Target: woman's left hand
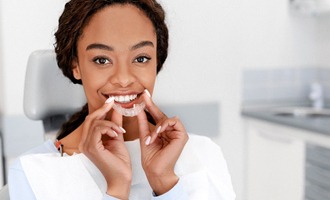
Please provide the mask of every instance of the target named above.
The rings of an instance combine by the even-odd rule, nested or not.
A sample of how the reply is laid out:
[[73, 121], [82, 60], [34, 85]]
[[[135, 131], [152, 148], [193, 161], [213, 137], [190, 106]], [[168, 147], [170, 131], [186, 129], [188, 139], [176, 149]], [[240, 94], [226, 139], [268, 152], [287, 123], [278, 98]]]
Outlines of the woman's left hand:
[[147, 91], [143, 95], [146, 105], [146, 107], [156, 122], [156, 126], [151, 128], [145, 112], [138, 113], [139, 130], [142, 161], [142, 166], [145, 172], [151, 187], [156, 195], [160, 195], [165, 193], [175, 186], [179, 179], [174, 171], [174, 167], [188, 139], [188, 135], [183, 125], [178, 117], [169, 118], [162, 112], [159, 109], [152, 101]]

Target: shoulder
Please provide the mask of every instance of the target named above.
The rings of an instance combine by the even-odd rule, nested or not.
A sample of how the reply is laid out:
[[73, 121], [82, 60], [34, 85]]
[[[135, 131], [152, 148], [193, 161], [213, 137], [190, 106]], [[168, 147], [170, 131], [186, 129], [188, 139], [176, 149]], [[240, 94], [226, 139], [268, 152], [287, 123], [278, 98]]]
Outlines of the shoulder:
[[193, 134], [188, 134], [189, 136], [189, 142], [194, 143], [198, 142], [199, 143], [214, 143], [210, 138], [205, 136]]
[[42, 144], [31, 149], [24, 153], [16, 159], [15, 160], [11, 165], [10, 168], [12, 170], [21, 170], [22, 168], [20, 160], [21, 157], [27, 155], [33, 154], [37, 154], [42, 153], [40, 154], [47, 153], [53, 153], [58, 151], [54, 145], [54, 144], [50, 139]]
[[183, 162], [178, 162], [181, 164], [186, 164], [192, 162], [193, 162], [201, 167], [206, 167], [208, 168], [217, 165], [226, 165], [226, 161], [225, 160], [221, 149], [219, 145], [218, 145], [208, 137], [199, 135], [191, 134], [189, 134], [189, 139], [184, 148], [181, 155], [179, 160]]
[[39, 153], [52, 153], [57, 152], [57, 150], [54, 144], [55, 143], [50, 140], [47, 141], [42, 144], [31, 149], [22, 155], [25, 155]]
[[182, 153], [183, 158], [186, 162], [187, 165], [187, 161], [192, 162], [194, 162], [201, 169], [206, 169], [223, 175], [228, 173], [228, 169], [226, 160], [220, 147], [220, 146], [213, 141], [209, 138], [205, 136], [190, 134], [189, 139]]
[[204, 153], [207, 153], [204, 151], [215, 151], [219, 153], [221, 152], [221, 150], [220, 146], [210, 139], [209, 137], [198, 135], [193, 134], [189, 134], [189, 139], [186, 145], [188, 149], [189, 148], [192, 148], [198, 150], [203, 150]]

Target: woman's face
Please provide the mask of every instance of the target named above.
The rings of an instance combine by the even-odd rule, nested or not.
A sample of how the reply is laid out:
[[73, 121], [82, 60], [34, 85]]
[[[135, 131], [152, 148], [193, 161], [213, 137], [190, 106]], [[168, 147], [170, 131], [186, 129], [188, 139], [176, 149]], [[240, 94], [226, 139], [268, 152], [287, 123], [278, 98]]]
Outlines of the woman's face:
[[157, 38], [152, 23], [144, 14], [144, 13], [134, 6], [129, 5], [112, 5], [101, 10], [93, 16], [85, 28], [77, 43], [78, 57], [78, 61], [74, 61], [73, 66], [74, 78], [82, 80], [83, 85], [89, 106], [89, 112], [92, 112], [102, 106], [109, 96], [115, 96], [115, 101], [124, 108], [131, 108], [135, 104], [141, 102], [140, 97], [145, 88], [152, 94], [156, 76], [157, 56]]

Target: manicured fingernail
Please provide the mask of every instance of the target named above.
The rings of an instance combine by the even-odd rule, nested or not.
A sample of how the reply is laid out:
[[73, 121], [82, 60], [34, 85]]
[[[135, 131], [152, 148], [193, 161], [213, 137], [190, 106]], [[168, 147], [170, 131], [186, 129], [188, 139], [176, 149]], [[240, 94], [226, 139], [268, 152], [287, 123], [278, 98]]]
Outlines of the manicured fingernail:
[[145, 144], [148, 145], [150, 144], [151, 138], [149, 135], [146, 140]]
[[144, 91], [147, 95], [150, 99], [151, 97], [151, 96], [150, 92], [146, 89]]
[[161, 126], [159, 126], [156, 131], [156, 134], [160, 134], [159, 133], [161, 129]]
[[114, 133], [117, 138], [118, 136], [118, 135], [114, 130], [113, 133]]
[[108, 104], [114, 101], [114, 97], [112, 96], [108, 98], [105, 102], [107, 104]]
[[122, 130], [123, 133], [126, 133], [126, 130], [122, 127], [119, 126], [120, 130]]

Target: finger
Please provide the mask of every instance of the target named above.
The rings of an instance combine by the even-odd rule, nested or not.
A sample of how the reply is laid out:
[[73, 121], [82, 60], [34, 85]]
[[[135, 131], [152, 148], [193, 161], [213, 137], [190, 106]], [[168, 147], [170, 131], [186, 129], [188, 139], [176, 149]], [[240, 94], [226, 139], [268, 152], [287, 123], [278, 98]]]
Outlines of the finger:
[[178, 131], [182, 132], [186, 132], [185, 128], [180, 119], [176, 116], [175, 117], [169, 118], [166, 120], [165, 120], [161, 123], [161, 127], [162, 127], [159, 132], [162, 132], [168, 129], [168, 128]]
[[107, 99], [103, 106], [93, 112], [94, 113], [89, 114], [89, 118], [92, 119], [104, 119], [106, 115], [110, 110], [113, 107], [114, 103], [114, 97], [111, 97]]
[[118, 135], [111, 127], [105, 126], [97, 126], [92, 130], [92, 134], [89, 134], [85, 143], [80, 147], [82, 151], [83, 152], [94, 153], [98, 151], [96, 150], [103, 146], [103, 142], [102, 140], [105, 135], [107, 138], [107, 140], [112, 139], [114, 139], [118, 137]]
[[[102, 134], [104, 129], [105, 130], [109, 132], [114, 132], [114, 133], [116, 136], [124, 134], [126, 131], [120, 126], [119, 126], [115, 123], [111, 121], [105, 120], [96, 120], [95, 122], [94, 129], [98, 129]], [[94, 134], [90, 134], [91, 136]]]
[[123, 118], [121, 114], [114, 110], [113, 110], [111, 118], [111, 121], [118, 125], [118, 126], [122, 126], [123, 124]]
[[141, 145], [143, 142], [144, 144], [149, 143], [151, 138], [150, 139], [150, 134], [149, 123], [145, 112], [141, 112], [137, 115], [139, 130], [139, 136]]
[[142, 96], [146, 104], [146, 107], [149, 112], [155, 121], [157, 123], [164, 119], [164, 118], [168, 118], [167, 117], [154, 103], [151, 98], [150, 94], [146, 88]]
[[114, 103], [114, 98], [112, 97], [107, 100], [103, 106], [92, 113], [91, 113], [86, 117], [84, 122], [83, 125], [83, 130], [81, 138], [81, 143], [84, 143], [86, 139], [91, 126], [93, 121], [96, 119], [104, 119], [106, 115], [107, 111], [108, 113], [112, 107]]
[[93, 124], [90, 134], [87, 135], [86, 139], [85, 144], [95, 146], [100, 142], [101, 142], [103, 134], [104, 135], [106, 135], [113, 139], [119, 138], [120, 137], [118, 136], [123, 134], [123, 130], [118, 125], [111, 121], [103, 120], [96, 120]]
[[118, 137], [118, 135], [117, 131], [113, 130], [113, 128], [106, 126], [102, 127], [96, 127], [95, 132], [97, 132], [102, 135], [107, 135], [112, 138]]
[[189, 138], [189, 137], [183, 125], [178, 117], [173, 117], [162, 122], [159, 127], [159, 133], [155, 136], [157, 136], [163, 140], [167, 141], [168, 144], [167, 149], [169, 157], [169, 160], [176, 161], [179, 157], [183, 149]]
[[118, 129], [120, 129], [120, 130], [118, 133], [117, 131], [119, 139], [123, 140], [122, 141], [124, 140], [123, 135], [125, 132], [126, 134], [126, 130], [122, 127], [123, 125], [123, 118], [121, 114], [114, 110], [113, 110], [111, 118], [111, 121], [116, 124]]
[[[169, 118], [165, 120], [155, 127], [155, 129], [151, 134], [151, 139], [150, 143], [153, 143], [157, 137], [161, 134], [164, 135], [165, 138], [169, 140], [178, 139], [184, 138], [187, 134], [187, 133], [184, 126], [181, 121], [178, 117], [172, 117], [174, 118]], [[167, 134], [162, 134], [162, 133], [166, 133]]]

